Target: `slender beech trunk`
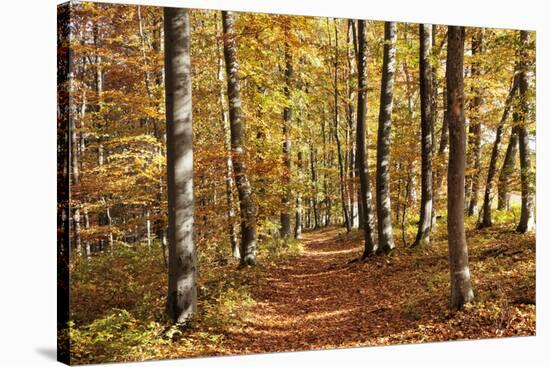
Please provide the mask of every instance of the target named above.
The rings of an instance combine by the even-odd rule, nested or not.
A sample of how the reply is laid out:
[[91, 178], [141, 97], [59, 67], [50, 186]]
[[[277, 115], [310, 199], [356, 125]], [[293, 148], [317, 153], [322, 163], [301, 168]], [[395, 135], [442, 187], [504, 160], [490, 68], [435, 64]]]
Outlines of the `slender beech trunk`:
[[328, 155], [327, 152], [327, 136], [324, 115], [323, 117], [321, 125], [323, 145], [323, 163], [324, 171], [323, 176], [324, 204], [325, 210], [324, 223], [324, 227], [330, 226], [331, 222], [331, 201], [328, 182], [328, 169], [330, 168]]
[[[93, 109], [97, 114], [101, 111], [103, 100], [104, 77], [103, 76], [102, 58], [99, 51], [101, 41], [98, 27], [94, 24], [93, 31], [93, 40], [95, 52], [95, 89], [97, 102]], [[114, 237], [112, 229], [112, 219], [109, 206], [107, 204], [107, 199], [104, 195], [101, 200], [105, 205], [105, 211], [104, 216], [107, 220], [108, 230], [108, 249], [112, 248], [114, 241]], [[101, 133], [97, 138], [98, 162], [100, 166], [104, 164], [104, 152], [103, 137]]]
[[[74, 201], [74, 192], [78, 190], [80, 181], [78, 148], [78, 137], [76, 129], [74, 113], [73, 116], [69, 116], [69, 134], [70, 164], [72, 176], [71, 195], [71, 201]], [[81, 236], [81, 220], [80, 205], [72, 203], [71, 205], [72, 209], [72, 214], [75, 248], [78, 256], [82, 256], [83, 252]], [[72, 84], [71, 79], [68, 83]]]
[[[433, 159], [436, 155], [436, 136], [435, 131], [437, 122], [439, 118], [438, 107], [438, 93], [439, 83], [437, 75], [437, 69], [438, 61], [436, 61], [431, 63], [432, 93], [432, 104], [431, 108], [432, 118], [432, 208], [431, 229], [434, 230], [436, 226], [437, 210], [436, 212], [437, 192], [438, 188], [437, 184], [438, 180], [438, 168]], [[436, 47], [437, 25], [433, 24], [432, 27], [432, 51]], [[432, 60], [439, 60], [439, 52], [432, 52]]]
[[244, 128], [241, 116], [241, 108], [240, 85], [238, 72], [237, 51], [234, 26], [234, 17], [233, 12], [223, 11], [222, 16], [224, 39], [224, 53], [228, 90], [229, 115], [231, 138], [231, 146], [234, 168], [234, 172], [240, 206], [241, 220], [241, 243], [240, 250], [241, 258], [240, 262], [241, 266], [252, 265], [256, 265], [256, 247], [257, 243], [256, 234], [256, 228], [255, 207], [252, 195], [252, 189], [247, 174], [247, 169], [244, 160]]
[[[360, 229], [364, 229], [364, 211], [362, 201], [361, 202], [362, 198], [361, 189], [357, 190], [357, 201], [358, 205], [357, 209], [358, 219], [358, 228]], [[358, 163], [356, 163], [356, 168], [358, 165]]]
[[312, 143], [310, 143], [310, 157], [311, 173], [311, 177], [313, 188], [313, 195], [312, 202], [314, 218], [314, 229], [317, 229], [321, 227], [320, 221], [318, 205], [318, 187], [317, 180], [318, 180], [316, 168], [316, 149]]
[[150, 209], [148, 208], [147, 207], [145, 211], [146, 223], [146, 232], [147, 244], [149, 251], [151, 248], [151, 240], [152, 242], [151, 233], [151, 228]]
[[534, 176], [531, 165], [531, 150], [529, 144], [528, 117], [529, 109], [527, 95], [529, 87], [529, 83], [527, 73], [528, 64], [527, 57], [527, 49], [529, 41], [529, 31], [520, 31], [520, 41], [519, 80], [519, 91], [520, 105], [518, 130], [519, 150], [521, 174], [521, 210], [520, 221], [517, 227], [516, 232], [524, 233], [535, 230], [534, 206], [534, 195], [535, 191], [534, 184]]
[[492, 226], [492, 207], [493, 195], [492, 191], [494, 183], [494, 179], [496, 174], [496, 167], [500, 150], [500, 142], [502, 137], [504, 126], [508, 117], [512, 101], [517, 89], [517, 78], [514, 78], [510, 91], [505, 102], [504, 110], [499, 124], [496, 131], [495, 142], [494, 140], [489, 166], [484, 196], [483, 207], [482, 220], [478, 227], [483, 228]]
[[355, 47], [350, 48], [350, 44], [354, 30], [353, 20], [348, 20], [347, 29], [346, 51], [347, 67], [348, 73], [346, 78], [347, 98], [347, 133], [347, 139], [348, 149], [347, 153], [349, 158], [346, 167], [348, 171], [348, 181], [347, 198], [349, 205], [349, 215], [352, 228], [356, 226], [356, 222], [357, 214], [356, 210], [357, 196], [356, 173], [355, 156], [354, 131], [354, 105], [353, 101], [354, 97], [354, 91], [351, 82], [352, 77], [355, 71], [354, 68], [354, 61], [356, 57]]
[[70, 43], [71, 31], [72, 3], [66, 3], [57, 7], [57, 298], [57, 360], [66, 364], [70, 364], [70, 338], [63, 337], [66, 333], [70, 316], [69, 308], [70, 302], [70, 250], [71, 230], [70, 226], [71, 206], [70, 178], [71, 164], [70, 159], [71, 155], [70, 148], [71, 92], [71, 79], [74, 66], [73, 50]]
[[[229, 125], [227, 113], [225, 106], [225, 98], [223, 88], [223, 54], [221, 42], [218, 42], [217, 47], [217, 73], [219, 89], [218, 94], [220, 113], [220, 118], [221, 126], [224, 136], [224, 140], [227, 158], [226, 159], [226, 174], [225, 185], [227, 209], [227, 223], [228, 235], [231, 247], [232, 255], [235, 258], [240, 259], [240, 251], [238, 243], [237, 234], [235, 228], [235, 214], [233, 200], [233, 188], [234, 184], [233, 177], [233, 164], [231, 154], [231, 144], [229, 130]], [[218, 23], [217, 12], [215, 25], [216, 35], [218, 35]]]
[[432, 215], [432, 229], [434, 229], [437, 223], [437, 214], [436, 205], [440, 196], [447, 169], [446, 152], [448, 145], [448, 116], [446, 90], [443, 97], [445, 108], [444, 112], [438, 151], [436, 155], [436, 164], [433, 169], [436, 171], [436, 177], [433, 183], [433, 207], [434, 209]]
[[[358, 72], [358, 79], [361, 74], [359, 71], [359, 64], [361, 56], [361, 52], [359, 50], [358, 34], [359, 20], [355, 22], [352, 19], [351, 24], [351, 31]], [[365, 226], [364, 213], [361, 184], [360, 179], [359, 180], [359, 188], [356, 193], [357, 197], [357, 206], [358, 228], [365, 230]], [[360, 177], [359, 155], [358, 150], [360, 149], [357, 143], [360, 138], [357, 137], [357, 130], [356, 133], [355, 162], [356, 175]], [[363, 158], [368, 171], [368, 155], [366, 149], [363, 149], [364, 153], [364, 160]], [[365, 46], [364, 52], [368, 52], [368, 48], [366, 44], [366, 35], [364, 36]], [[372, 237], [375, 229], [371, 226], [370, 232]], [[358, 110], [359, 108], [359, 92], [362, 90], [358, 88]], [[361, 27], [366, 28], [366, 23], [364, 20]], [[368, 133], [365, 125], [364, 136]], [[364, 69], [362, 73], [366, 73], [366, 69]], [[359, 119], [359, 114], [356, 118]], [[366, 78], [365, 80], [365, 86], [366, 84]], [[365, 139], [361, 139], [363, 142]], [[370, 196], [370, 189], [369, 194]]]
[[451, 293], [450, 304], [451, 310], [461, 309], [464, 304], [472, 301], [474, 296], [471, 284], [468, 260], [468, 252], [464, 227], [464, 190], [466, 155], [466, 141], [464, 107], [464, 83], [463, 79], [464, 37], [465, 31], [463, 27], [449, 26], [448, 31], [447, 67], [446, 72], [449, 137], [450, 149], [448, 171], [448, 202], [447, 206], [448, 216], [447, 223], [451, 281]]
[[[80, 108], [79, 125], [80, 130], [78, 142], [74, 142], [77, 146], [77, 152], [76, 154], [80, 157], [84, 157], [85, 152], [86, 148], [86, 139], [85, 134], [81, 131], [84, 127], [84, 122], [86, 115], [87, 110], [86, 87], [88, 87], [84, 85], [84, 89], [82, 93], [82, 100]], [[82, 212], [82, 217], [84, 224], [84, 229], [90, 229], [90, 224], [89, 213], [87, 208], [88, 207], [84, 206]], [[91, 245], [89, 241], [84, 241], [84, 247], [87, 258], [91, 255]], [[84, 57], [82, 68], [82, 77], [83, 79], [86, 72], [86, 60]], [[80, 171], [84, 170], [83, 169], [83, 159], [79, 159], [78, 162]]]
[[[478, 199], [480, 187], [481, 177], [481, 127], [480, 108], [483, 104], [482, 89], [474, 86], [473, 89], [474, 97], [471, 104], [471, 108], [472, 116], [469, 131], [471, 139], [471, 151], [473, 167], [469, 170], [471, 175], [470, 179], [471, 183], [471, 190], [470, 199], [467, 210], [468, 216], [472, 216], [478, 213]], [[474, 59], [471, 70], [472, 78], [477, 79], [482, 73], [480, 63], [476, 58], [484, 53], [484, 29], [480, 28], [472, 38], [472, 55]]]
[[391, 118], [393, 103], [394, 76], [396, 64], [395, 52], [396, 48], [396, 22], [385, 22], [385, 37], [380, 102], [377, 148], [377, 180], [376, 185], [379, 251], [387, 254], [393, 250], [394, 246], [392, 223], [390, 193], [390, 151], [391, 129]]
[[339, 172], [339, 177], [341, 200], [342, 209], [344, 221], [344, 224], [348, 233], [351, 231], [348, 209], [346, 203], [346, 196], [344, 180], [344, 167], [341, 143], [338, 130], [339, 130], [339, 94], [338, 83], [339, 79], [338, 74], [339, 65], [338, 48], [338, 28], [336, 18], [334, 22], [335, 39], [334, 58], [334, 135], [337, 147], [337, 153]]
[[[157, 237], [161, 242], [164, 263], [165, 267], [168, 267], [168, 250], [166, 232], [166, 228], [165, 215], [163, 215], [163, 207], [162, 203], [165, 196], [165, 192], [163, 178], [160, 177], [158, 185], [158, 190], [156, 198], [157, 216], [154, 222], [155, 233]], [[151, 46], [157, 57], [162, 57], [161, 53], [162, 23], [162, 16], [155, 18]], [[157, 119], [153, 118], [153, 126], [158, 143], [166, 145], [166, 133], [159, 127], [160, 123]], [[155, 90], [159, 90], [164, 81], [164, 74], [163, 70], [160, 70], [152, 73]], [[164, 155], [162, 147], [158, 147], [156, 153], [160, 156]], [[161, 168], [160, 159], [157, 164], [159, 169]], [[156, 101], [155, 105], [159, 107], [160, 103]]]
[[431, 25], [419, 24], [420, 42], [420, 86], [421, 120], [421, 139], [422, 149], [421, 154], [422, 158], [420, 220], [418, 226], [418, 231], [413, 246], [419, 246], [429, 244], [432, 218], [432, 153], [433, 149], [432, 144], [433, 130], [432, 99], [432, 75], [430, 62], [431, 52]]
[[363, 258], [374, 255], [376, 250], [376, 245], [374, 239], [374, 228], [371, 205], [371, 195], [368, 165], [368, 159], [366, 151], [366, 124], [367, 102], [367, 46], [366, 31], [367, 25], [365, 20], [358, 20], [357, 28], [357, 41], [358, 45], [357, 60], [358, 82], [357, 111], [356, 144], [356, 157], [360, 187], [360, 206], [365, 212], [359, 218], [363, 220], [362, 227], [364, 231], [364, 247]]
[[[517, 127], [513, 127], [510, 136], [502, 167], [500, 172], [498, 186], [498, 210], [510, 210], [510, 196], [509, 189], [511, 182], [511, 177], [514, 173], [518, 146], [518, 134]], [[517, 119], [513, 118], [515, 122]]]
[[290, 47], [286, 42], [284, 54], [285, 64], [284, 78], [285, 80], [284, 93], [286, 101], [286, 105], [283, 111], [283, 134], [284, 138], [283, 147], [283, 159], [286, 170], [283, 176], [283, 184], [282, 207], [283, 207], [280, 218], [281, 222], [280, 234], [282, 238], [287, 238], [290, 236], [291, 228], [290, 206], [291, 198], [291, 183], [290, 179], [291, 173], [291, 147], [290, 128], [292, 121], [292, 110], [290, 104], [290, 92], [292, 76], [293, 72], [292, 61], [290, 53]]
[[196, 313], [197, 301], [196, 279], [197, 275], [195, 245], [193, 240], [194, 224], [193, 163], [192, 132], [192, 95], [190, 45], [190, 22], [188, 10], [179, 8], [164, 8], [165, 34], [165, 79], [167, 147], [168, 229], [169, 255], [169, 271], [167, 313], [173, 323], [185, 323]]
[[[301, 239], [302, 237], [303, 217], [302, 197], [300, 192], [297, 192], [296, 197], [295, 221], [294, 237], [297, 239]], [[303, 168], [303, 156], [302, 151], [298, 151], [297, 156], [298, 154], [298, 176], [301, 177], [301, 172]]]

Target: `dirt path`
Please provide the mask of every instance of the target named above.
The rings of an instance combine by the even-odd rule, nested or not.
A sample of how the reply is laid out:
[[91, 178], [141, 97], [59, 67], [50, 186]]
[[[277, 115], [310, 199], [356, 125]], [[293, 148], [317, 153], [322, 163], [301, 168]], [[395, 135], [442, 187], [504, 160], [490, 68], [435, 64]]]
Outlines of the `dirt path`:
[[266, 269], [265, 279], [252, 295], [257, 302], [251, 316], [241, 328], [232, 330], [227, 337], [229, 348], [233, 353], [251, 353], [325, 348], [384, 343], [378, 338], [413, 326], [413, 320], [401, 320], [403, 315], [399, 310], [399, 298], [395, 297], [396, 292], [403, 292], [403, 288], [393, 289], [380, 281], [388, 276], [380, 273], [391, 269], [392, 276], [399, 276], [387, 259], [376, 259], [366, 264], [361, 263], [349, 264], [349, 261], [360, 255], [362, 251], [360, 237], [344, 235], [340, 228], [308, 233], [304, 234], [305, 251], [300, 256], [288, 260], [278, 266]]
[[[443, 237], [433, 240], [430, 246], [419, 251], [400, 248], [387, 257], [374, 257], [365, 262], [350, 262], [362, 253], [362, 236], [359, 230], [347, 235], [343, 229], [333, 228], [304, 234], [305, 251], [299, 255], [262, 270], [259, 284], [252, 288], [252, 296], [257, 302], [244, 324], [228, 331], [222, 354], [237, 354], [407, 343], [527, 335], [534, 335], [535, 329], [534, 307], [517, 301], [518, 297], [527, 295], [534, 300], [534, 236], [520, 236], [497, 229], [469, 232], [470, 267], [475, 275], [473, 281], [477, 302], [467, 310], [451, 315], [448, 310], [449, 279], [447, 242]], [[504, 256], [489, 255], [499, 248], [516, 255]]]

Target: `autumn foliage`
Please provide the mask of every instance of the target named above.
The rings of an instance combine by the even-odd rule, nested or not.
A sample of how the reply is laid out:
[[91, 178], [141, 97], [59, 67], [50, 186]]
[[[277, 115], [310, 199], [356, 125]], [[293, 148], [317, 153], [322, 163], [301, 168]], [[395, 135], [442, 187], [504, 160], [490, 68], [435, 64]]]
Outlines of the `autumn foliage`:
[[[422, 180], [420, 37], [418, 24], [396, 23], [394, 90], [389, 139], [389, 204], [394, 250], [364, 258], [363, 208], [357, 162], [358, 22], [353, 20], [249, 13], [234, 14], [244, 131], [243, 154], [254, 202], [258, 239], [257, 266], [238, 268], [234, 244], [240, 241], [239, 200], [232, 163], [224, 49], [227, 42], [220, 11], [190, 10], [192, 89], [194, 225], [198, 275], [198, 311], [186, 327], [172, 324], [166, 315], [168, 247], [168, 226], [163, 9], [158, 7], [83, 3], [72, 3], [66, 48], [72, 63], [62, 87], [71, 96], [59, 103], [67, 105], [72, 125], [66, 135], [70, 143], [70, 196], [67, 228], [70, 232], [70, 315], [59, 338], [71, 341], [70, 360], [76, 364], [426, 342], [535, 334], [535, 236], [530, 227], [517, 233], [522, 211], [522, 197], [534, 195], [535, 155], [531, 152], [535, 134], [535, 35], [513, 30], [466, 28], [463, 64], [466, 140], [465, 225], [474, 301], [457, 311], [449, 309], [449, 255], [447, 236], [447, 185], [448, 141], [446, 79], [448, 36], [446, 26], [430, 26], [429, 94], [431, 112], [422, 128], [431, 127], [430, 180]], [[366, 76], [365, 161], [376, 216], [377, 145], [384, 48], [384, 21], [366, 21]], [[429, 244], [411, 247], [418, 233], [422, 182], [430, 182], [433, 210], [429, 228]], [[491, 226], [481, 226], [485, 191], [490, 192]], [[281, 219], [286, 213], [292, 224], [292, 234], [281, 235]], [[486, 180], [495, 148], [494, 180]], [[516, 77], [524, 83], [514, 88]]]

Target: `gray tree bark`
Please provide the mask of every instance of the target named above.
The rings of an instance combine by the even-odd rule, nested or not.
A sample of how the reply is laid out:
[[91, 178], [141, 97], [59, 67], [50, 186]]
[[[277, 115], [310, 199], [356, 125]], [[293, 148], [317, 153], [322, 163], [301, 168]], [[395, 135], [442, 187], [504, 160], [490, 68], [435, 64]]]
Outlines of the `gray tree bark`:
[[[302, 238], [303, 221], [303, 216], [302, 197], [299, 191], [296, 195], [295, 223], [294, 236], [297, 240]], [[301, 177], [301, 172], [303, 168], [303, 155], [302, 151], [298, 151], [297, 155], [298, 157], [298, 176]]]
[[521, 192], [522, 200], [520, 220], [516, 230], [517, 232], [524, 233], [535, 230], [534, 205], [534, 195], [535, 191], [534, 184], [534, 176], [531, 165], [531, 150], [529, 144], [529, 136], [527, 116], [529, 112], [528, 95], [529, 83], [527, 73], [528, 66], [527, 55], [527, 49], [529, 42], [529, 31], [520, 31], [520, 45], [519, 78], [519, 91], [520, 105], [518, 130], [519, 150], [521, 173]]
[[194, 232], [193, 156], [192, 139], [192, 95], [190, 44], [190, 22], [188, 10], [179, 8], [164, 8], [165, 34], [165, 86], [166, 108], [167, 148], [168, 231], [169, 257], [167, 314], [173, 323], [187, 323], [197, 310], [197, 300], [196, 279], [197, 273], [195, 247], [193, 238]]
[[511, 178], [515, 169], [518, 146], [518, 135], [517, 128], [513, 126], [510, 136], [502, 167], [500, 172], [498, 186], [498, 204], [497, 206], [498, 210], [510, 210], [510, 196], [509, 189]]
[[432, 34], [430, 25], [419, 24], [420, 44], [420, 87], [421, 121], [421, 142], [422, 146], [421, 155], [422, 159], [421, 178], [421, 193], [420, 216], [416, 238], [412, 246], [420, 246], [429, 243], [432, 219], [432, 160], [433, 144], [432, 139], [433, 135], [432, 92], [432, 75], [430, 59], [431, 55], [431, 40]]
[[464, 107], [464, 87], [463, 76], [464, 40], [464, 27], [449, 26], [448, 31], [447, 67], [446, 72], [449, 137], [450, 146], [448, 172], [448, 202], [447, 206], [448, 216], [447, 222], [451, 280], [451, 293], [450, 304], [451, 310], [461, 309], [464, 304], [472, 301], [474, 296], [471, 284], [468, 260], [468, 252], [464, 227], [464, 190], [466, 155], [466, 141]]
[[284, 107], [283, 114], [283, 134], [284, 138], [283, 147], [283, 159], [286, 170], [286, 172], [283, 178], [283, 186], [282, 205], [283, 209], [280, 216], [281, 224], [280, 232], [281, 238], [287, 238], [290, 236], [291, 228], [290, 206], [291, 198], [291, 183], [290, 179], [291, 173], [291, 149], [290, 126], [292, 122], [292, 110], [290, 104], [290, 92], [292, 76], [293, 72], [292, 61], [290, 53], [289, 45], [285, 43], [285, 50], [284, 54], [285, 64], [284, 78], [285, 80], [284, 93], [287, 105]]
[[[78, 139], [75, 122], [75, 116], [72, 112], [70, 117], [69, 115], [69, 134], [70, 164], [72, 181], [71, 190], [71, 201], [74, 201], [74, 191], [79, 187], [80, 179], [78, 148]], [[78, 256], [83, 256], [83, 251], [81, 237], [81, 216], [79, 203], [78, 205], [71, 204], [75, 248]], [[70, 86], [72, 84], [72, 77], [70, 74], [69, 79]], [[71, 90], [71, 94], [75, 92]]]
[[385, 38], [383, 59], [379, 117], [378, 128], [377, 153], [377, 180], [376, 184], [377, 202], [378, 230], [378, 251], [388, 254], [395, 247], [393, 237], [390, 194], [390, 151], [391, 129], [391, 117], [393, 104], [394, 77], [396, 65], [395, 51], [396, 49], [396, 22], [385, 22]]
[[320, 220], [318, 204], [318, 185], [317, 180], [318, 180], [316, 168], [316, 149], [312, 143], [310, 143], [310, 155], [311, 177], [311, 182], [314, 187], [313, 192], [312, 202], [314, 222], [314, 229], [318, 229], [321, 225]]
[[[481, 168], [481, 121], [479, 116], [480, 112], [480, 108], [483, 104], [482, 91], [480, 87], [474, 87], [474, 96], [471, 107], [472, 115], [469, 131], [471, 139], [471, 154], [473, 166], [470, 172], [471, 190], [469, 203], [467, 212], [469, 217], [478, 213], [478, 200], [481, 176], [480, 172]], [[484, 29], [480, 28], [472, 38], [472, 56], [477, 57], [484, 52]], [[475, 61], [472, 65], [471, 76], [474, 78], [479, 76], [482, 73], [479, 61]]]
[[241, 266], [252, 265], [256, 265], [256, 249], [257, 243], [255, 209], [251, 187], [247, 174], [247, 169], [244, 160], [244, 130], [241, 114], [240, 82], [238, 73], [237, 50], [234, 26], [234, 17], [233, 12], [223, 11], [222, 16], [224, 39], [224, 55], [228, 87], [229, 116], [231, 137], [231, 147], [233, 160], [235, 180], [240, 204], [241, 224], [241, 243], [240, 250], [241, 258], [240, 262]]
[[[346, 203], [346, 197], [344, 181], [344, 167], [341, 144], [338, 129], [339, 131], [339, 94], [338, 83], [339, 79], [338, 74], [339, 65], [338, 48], [338, 28], [336, 19], [334, 19], [335, 40], [334, 57], [334, 135], [337, 146], [337, 154], [339, 173], [340, 198], [345, 227], [348, 233], [351, 231], [348, 209]], [[330, 44], [330, 38], [329, 40], [329, 46]]]
[[[502, 137], [504, 126], [509, 114], [512, 101], [517, 89], [517, 78], [514, 78], [511, 88], [506, 100], [504, 109], [500, 123], [497, 128], [495, 139], [492, 150], [489, 166], [484, 196], [482, 221], [479, 225], [480, 228], [483, 228], [492, 226], [492, 213], [493, 191], [494, 180], [496, 173], [496, 167], [499, 155], [500, 147], [500, 142]], [[512, 136], [517, 135], [512, 132]]]
[[373, 237], [375, 233], [372, 215], [372, 203], [369, 177], [368, 160], [365, 143], [366, 137], [367, 90], [367, 45], [366, 32], [367, 28], [366, 21], [362, 20], [358, 20], [357, 25], [357, 44], [358, 49], [357, 56], [358, 85], [357, 106], [356, 148], [356, 162], [360, 184], [360, 207], [363, 212], [359, 217], [363, 222], [359, 224], [364, 231], [364, 251], [362, 257], [365, 258], [374, 255], [376, 250], [376, 245]]
[[[432, 93], [432, 104], [431, 108], [432, 116], [432, 213], [431, 226], [432, 230], [435, 229], [437, 221], [437, 216], [436, 205], [439, 186], [437, 185], [438, 181], [438, 167], [434, 162], [434, 156], [438, 159], [443, 158], [439, 156], [439, 151], [436, 152], [436, 125], [439, 117], [438, 102], [438, 95], [439, 81], [437, 75], [437, 63], [431, 63]], [[432, 27], [432, 50], [436, 47], [437, 25], [433, 24]], [[432, 51], [432, 58], [439, 59], [439, 50], [435, 52]], [[442, 127], [441, 135], [443, 135], [443, 125]]]
[[[224, 140], [227, 157], [226, 160], [226, 177], [225, 181], [226, 185], [227, 221], [228, 236], [229, 238], [233, 258], [240, 259], [240, 249], [238, 243], [237, 234], [235, 228], [235, 213], [233, 201], [233, 189], [234, 185], [233, 174], [233, 163], [231, 155], [231, 143], [229, 131], [229, 125], [227, 113], [225, 106], [225, 98], [223, 88], [223, 54], [221, 42], [218, 42], [217, 47], [217, 53], [218, 61], [217, 65], [218, 69], [217, 72], [219, 88], [219, 100], [221, 125], [224, 136]], [[218, 34], [218, 19], [216, 13], [216, 21], [215, 26], [217, 36]]]

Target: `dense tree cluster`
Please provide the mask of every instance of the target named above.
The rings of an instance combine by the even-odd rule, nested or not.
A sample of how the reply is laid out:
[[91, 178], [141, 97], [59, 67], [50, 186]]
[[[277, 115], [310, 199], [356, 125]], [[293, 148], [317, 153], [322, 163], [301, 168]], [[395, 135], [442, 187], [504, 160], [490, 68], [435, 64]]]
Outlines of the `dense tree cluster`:
[[[70, 212], [59, 216], [60, 225], [70, 226], [74, 262], [108, 253], [113, 246], [150, 246], [155, 241], [161, 242], [170, 271], [168, 315], [176, 322], [184, 322], [196, 306], [196, 252], [214, 251], [224, 258], [239, 257], [241, 267], [256, 264], [257, 244], [267, 238], [301, 238], [302, 231], [337, 225], [364, 230], [365, 244], [362, 260], [388, 254], [397, 247], [429, 246], [431, 229], [447, 221], [451, 272], [451, 307], [458, 308], [472, 299], [464, 216], [477, 216], [481, 228], [493, 225], [493, 210], [509, 210], [521, 196], [517, 232], [534, 230], [534, 102], [535, 98], [534, 35], [524, 31], [420, 25], [404, 23], [178, 9], [137, 6], [80, 3], [71, 5], [69, 37], [71, 64], [64, 84], [70, 93], [69, 124], [70, 162], [62, 171], [70, 170]], [[404, 231], [409, 224], [417, 224], [416, 237]]]

